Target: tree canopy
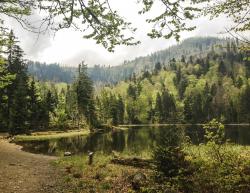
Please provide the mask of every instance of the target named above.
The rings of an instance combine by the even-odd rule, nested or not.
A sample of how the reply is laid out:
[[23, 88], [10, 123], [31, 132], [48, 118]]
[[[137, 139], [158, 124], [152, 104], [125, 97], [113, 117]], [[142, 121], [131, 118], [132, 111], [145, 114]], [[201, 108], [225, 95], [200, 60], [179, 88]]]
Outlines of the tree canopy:
[[[0, 2], [0, 13], [16, 19], [24, 28], [39, 33], [51, 29], [57, 31], [64, 28], [68, 28], [72, 27], [82, 32], [84, 38], [90, 38], [95, 40], [97, 44], [101, 44], [110, 51], [114, 51], [114, 47], [118, 45], [135, 45], [141, 42], [135, 39], [133, 34], [136, 30], [129, 21], [122, 17], [117, 11], [113, 10], [108, 0], [89, 0], [87, 1], [79, 0], [5, 0]], [[150, 23], [153, 27], [147, 34], [152, 38], [164, 38], [168, 39], [172, 37], [179, 41], [180, 37], [180, 33], [184, 31], [191, 31], [195, 29], [196, 25], [189, 25], [189, 21], [194, 20], [202, 16], [207, 16], [211, 19], [224, 15], [232, 20], [233, 24], [227, 31], [232, 35], [239, 37], [242, 41], [249, 44], [249, 40], [239, 34], [239, 32], [249, 31], [250, 27], [250, 15], [249, 0], [243, 0], [239, 1], [231, 0], [214, 1], [206, 0], [191, 0], [187, 1], [181, 0], [140, 0], [136, 2], [142, 7], [138, 14], [145, 14], [153, 11], [155, 4], [161, 3], [164, 8], [162, 12], [158, 10], [159, 14], [152, 18], [147, 19], [146, 22]], [[32, 15], [35, 9], [40, 11], [42, 17], [40, 26], [34, 26], [29, 21], [28, 16]]]

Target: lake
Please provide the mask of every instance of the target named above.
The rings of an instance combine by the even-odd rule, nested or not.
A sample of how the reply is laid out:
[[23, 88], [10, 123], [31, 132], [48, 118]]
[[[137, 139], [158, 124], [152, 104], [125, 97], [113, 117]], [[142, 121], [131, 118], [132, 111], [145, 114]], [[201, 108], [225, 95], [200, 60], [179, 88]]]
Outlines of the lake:
[[[204, 142], [204, 131], [201, 126], [195, 125], [167, 125], [163, 126], [141, 126], [131, 127], [126, 130], [119, 130], [114, 132], [98, 133], [93, 134], [89, 136], [79, 136], [57, 139], [46, 140], [42, 141], [37, 141], [21, 142], [18, 144], [22, 145], [24, 150], [29, 152], [46, 154], [51, 155], [59, 155], [64, 152], [69, 151], [75, 154], [83, 154], [89, 151], [99, 152], [105, 154], [109, 154], [114, 151], [127, 154], [136, 155], [140, 156], [141, 155], [150, 153], [152, 149], [160, 140], [160, 138], [166, 134], [168, 129], [177, 129], [183, 131], [184, 135], [189, 137], [190, 141], [194, 144], [198, 144]], [[226, 139], [233, 143], [244, 145], [250, 145], [250, 126], [234, 125], [225, 126]]]

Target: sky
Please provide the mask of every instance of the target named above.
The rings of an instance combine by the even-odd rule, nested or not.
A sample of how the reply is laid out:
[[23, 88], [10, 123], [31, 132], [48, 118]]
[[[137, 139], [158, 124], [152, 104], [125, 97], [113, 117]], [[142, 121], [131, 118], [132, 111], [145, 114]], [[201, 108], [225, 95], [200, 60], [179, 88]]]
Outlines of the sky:
[[[161, 5], [156, 5], [151, 15], [142, 16], [138, 15], [139, 7], [136, 3], [137, 0], [110, 0], [111, 9], [117, 10], [120, 14], [122, 16], [132, 23], [137, 29], [136, 33], [134, 34], [137, 39], [141, 41], [141, 44], [134, 46], [117, 46], [113, 54], [104, 49], [101, 45], [97, 45], [94, 40], [84, 39], [82, 38], [83, 34], [72, 29], [66, 29], [59, 31], [55, 34], [52, 33], [40, 34], [39, 37], [33, 33], [25, 30], [14, 20], [7, 18], [5, 19], [5, 23], [9, 28], [13, 29], [15, 34], [18, 38], [21, 46], [25, 53], [25, 58], [30, 60], [51, 63], [58, 63], [64, 66], [77, 66], [81, 61], [85, 61], [90, 66], [97, 65], [95, 64], [110, 66], [118, 65], [122, 64], [124, 60], [131, 60], [137, 57], [147, 55], [159, 50], [161, 50], [177, 43], [174, 39], [167, 40], [165, 39], [151, 39], [146, 35], [149, 31], [151, 26], [144, 21], [146, 19], [155, 14], [159, 13], [162, 7]], [[200, 18], [190, 23], [198, 26], [197, 29], [191, 32], [185, 32], [181, 33], [181, 40], [195, 36], [218, 36], [222, 37], [226, 34], [219, 34], [225, 31], [225, 26], [230, 26], [230, 22], [226, 17], [221, 17], [211, 21], [207, 18]], [[32, 17], [33, 20], [38, 20], [41, 16], [36, 13]]]

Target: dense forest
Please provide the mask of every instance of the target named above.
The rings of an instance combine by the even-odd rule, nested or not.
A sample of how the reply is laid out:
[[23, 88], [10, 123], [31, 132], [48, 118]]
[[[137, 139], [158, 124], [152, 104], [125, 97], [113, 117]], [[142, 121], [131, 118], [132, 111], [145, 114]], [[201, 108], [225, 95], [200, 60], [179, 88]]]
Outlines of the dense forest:
[[[153, 71], [144, 70], [139, 76], [132, 75], [129, 80], [123, 81], [114, 86], [104, 88], [97, 97], [97, 106], [100, 111], [99, 116], [106, 122], [109, 120], [116, 124], [119, 113], [114, 112], [114, 108], [119, 112], [119, 108], [115, 108], [119, 100], [123, 99], [125, 106], [125, 123], [171, 123], [175, 122], [202, 123], [215, 118], [225, 123], [248, 123], [250, 120], [250, 102], [249, 98], [250, 94], [249, 78], [250, 68], [250, 64], [246, 54], [238, 49], [239, 43], [233, 40], [229, 40], [221, 44], [213, 44], [207, 53], [191, 55], [182, 55], [180, 59], [173, 58], [167, 63], [156, 62]], [[113, 103], [106, 101], [114, 101]]]
[[[59, 128], [63, 129], [79, 127], [83, 124], [93, 128], [97, 127], [103, 124], [115, 125], [122, 124], [155, 123], [202, 123], [215, 118], [225, 123], [245, 123], [250, 121], [250, 87], [249, 82], [250, 66], [247, 53], [239, 49], [239, 41], [231, 39], [223, 40], [215, 38], [195, 38], [186, 40], [181, 44], [145, 57], [139, 58], [123, 65], [111, 68], [95, 67], [88, 70], [86, 64], [82, 63], [77, 69], [60, 67], [59, 65], [51, 65], [47, 66], [43, 64], [26, 62], [23, 58], [23, 54], [12, 31], [8, 35], [8, 43], [6, 47], [6, 57], [2, 57], [6, 65], [5, 69], [9, 76], [13, 75], [11, 83], [1, 89], [1, 101], [0, 116], [2, 120], [0, 127], [13, 133], [26, 133], [32, 130], [45, 130], [49, 128]], [[94, 83], [101, 81], [108, 82], [107, 77], [117, 77], [121, 73], [120, 78], [124, 81], [114, 78], [114, 82], [118, 83], [99, 87], [94, 90]], [[124, 71], [128, 72], [130, 63], [133, 67], [129, 74], [124, 75]], [[53, 81], [64, 81], [65, 83], [53, 83]], [[173, 57], [168, 60], [170, 51]], [[51, 80], [46, 83], [42, 80]], [[101, 78], [96, 80], [95, 76]], [[119, 68], [124, 69], [119, 72]], [[27, 75], [33, 73], [33, 76]]]
[[[96, 126], [97, 122], [95, 114], [95, 108], [93, 99], [94, 93], [92, 80], [87, 76], [87, 66], [83, 63], [79, 65], [78, 75], [73, 84], [65, 89], [54, 84], [48, 83], [37, 82], [33, 77], [28, 75], [28, 65], [24, 59], [22, 49], [18, 46], [18, 42], [12, 31], [9, 32], [5, 31], [5, 37], [1, 40], [5, 43], [1, 47], [4, 53], [1, 57], [2, 66], [1, 71], [1, 82], [6, 84], [1, 84], [0, 91], [0, 130], [7, 131], [12, 134], [25, 133], [36, 130], [46, 130], [55, 125], [59, 129], [65, 126], [65, 121], [72, 120], [73, 122], [78, 121], [78, 122], [74, 124], [80, 127], [80, 120], [84, 120], [84, 123], [88, 125], [90, 129]], [[71, 127], [75, 127], [73, 123]]]

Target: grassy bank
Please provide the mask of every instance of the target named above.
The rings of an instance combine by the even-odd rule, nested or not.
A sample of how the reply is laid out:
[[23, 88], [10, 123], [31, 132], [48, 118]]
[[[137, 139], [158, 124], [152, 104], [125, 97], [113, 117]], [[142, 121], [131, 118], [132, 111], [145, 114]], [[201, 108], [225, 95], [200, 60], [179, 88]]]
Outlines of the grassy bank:
[[[193, 192], [200, 191], [206, 193], [210, 192], [211, 193], [223, 191], [232, 192], [235, 188], [248, 191], [250, 179], [250, 169], [249, 165], [250, 161], [250, 146], [245, 146], [229, 144], [220, 146], [220, 152], [223, 159], [223, 163], [216, 160], [213, 153], [214, 151], [211, 146], [203, 144], [198, 146], [194, 145], [185, 145], [184, 152], [186, 153], [185, 160], [188, 161], [191, 173], [186, 176], [180, 176], [176, 178], [167, 178], [160, 182], [158, 180], [157, 174], [152, 168], [144, 169], [137, 167], [115, 164], [113, 164], [111, 160], [118, 155], [111, 155], [95, 154], [93, 165], [88, 165], [88, 159], [87, 155], [67, 157], [63, 157], [55, 162], [56, 165], [65, 171], [65, 182], [72, 186], [73, 184], [76, 193], [85, 193], [96, 192], [101, 193], [126, 192], [142, 192], [147, 193], [156, 192], [163, 193], [168, 187], [171, 192], [177, 193], [184, 192], [179, 189], [182, 183], [185, 182]], [[146, 176], [146, 180], [141, 184], [138, 190], [134, 185], [133, 177], [140, 172]], [[132, 158], [134, 155], [127, 155], [124, 153], [119, 155], [123, 158]], [[148, 154], [146, 159], [150, 158]], [[210, 190], [212, 186], [214, 189]]]
[[100, 193], [113, 192], [118, 192], [123, 193], [133, 192], [133, 188], [131, 182], [133, 175], [140, 172], [146, 175], [147, 179], [151, 179], [152, 171], [148, 169], [142, 169], [130, 166], [118, 165], [111, 163], [112, 156], [99, 155], [94, 157], [94, 161], [93, 165], [88, 165], [88, 156], [75, 156], [66, 158], [62, 158], [54, 163], [56, 165], [65, 171], [65, 175], [64, 179], [66, 184], [74, 187], [74, 193], [89, 193], [96, 192]]
[[52, 139], [56, 139], [69, 137], [80, 136], [89, 135], [90, 133], [90, 131], [88, 130], [68, 130], [70, 131], [63, 132], [53, 131], [39, 132], [35, 132], [30, 135], [19, 135], [15, 136], [13, 140], [14, 142], [31, 141], [38, 141]]

